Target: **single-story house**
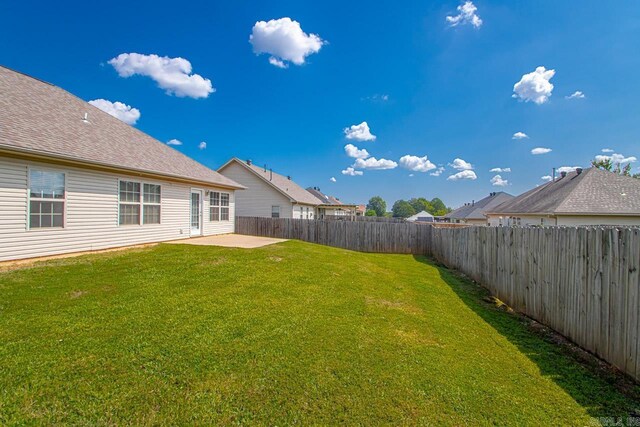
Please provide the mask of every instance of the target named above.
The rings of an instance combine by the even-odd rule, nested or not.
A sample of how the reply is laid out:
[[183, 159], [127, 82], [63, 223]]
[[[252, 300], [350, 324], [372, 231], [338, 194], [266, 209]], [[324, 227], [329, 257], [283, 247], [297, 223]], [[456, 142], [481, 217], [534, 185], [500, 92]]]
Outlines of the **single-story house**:
[[490, 225], [495, 226], [527, 225], [532, 226], [572, 226], [597, 225], [640, 226], [640, 179], [630, 177], [592, 167], [584, 170], [580, 168], [573, 172], [561, 173], [560, 177], [543, 185], [534, 188], [507, 202], [488, 210], [486, 214]]
[[488, 196], [478, 201], [474, 201], [467, 203], [461, 207], [445, 215], [444, 218], [446, 222], [485, 226], [489, 224], [488, 223], [485, 212], [515, 197], [514, 196], [505, 192], [491, 192]]
[[306, 189], [309, 192], [322, 202], [318, 207], [318, 218], [323, 218], [328, 215], [331, 216], [352, 216], [356, 215], [358, 206], [354, 204], [348, 204], [344, 203], [337, 198], [336, 197], [327, 195], [321, 192], [319, 187], [310, 187]]
[[219, 173], [228, 178], [243, 185], [246, 189], [236, 195], [236, 216], [243, 216], [283, 218], [315, 219], [317, 215], [317, 208], [322, 202], [292, 180], [290, 176], [284, 176], [274, 172], [270, 168], [257, 166], [251, 160], [243, 161], [237, 158], [232, 158], [218, 169]]
[[243, 187], [133, 127], [128, 125], [56, 86], [0, 66], [0, 261], [102, 249], [206, 235], [234, 232], [235, 191]]
[[420, 212], [407, 218], [406, 221], [411, 222], [434, 222], [434, 216], [424, 210]]

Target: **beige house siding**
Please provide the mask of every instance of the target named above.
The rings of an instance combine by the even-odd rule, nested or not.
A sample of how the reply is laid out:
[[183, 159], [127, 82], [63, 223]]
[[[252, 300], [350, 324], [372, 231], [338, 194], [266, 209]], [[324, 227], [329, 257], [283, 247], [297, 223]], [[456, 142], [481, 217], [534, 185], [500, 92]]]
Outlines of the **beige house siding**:
[[557, 217], [558, 225], [569, 226], [592, 225], [608, 225], [631, 226], [640, 226], [640, 216], [573, 216], [566, 216], [562, 215]]
[[[489, 224], [492, 226], [507, 226], [511, 225], [530, 226], [593, 226], [599, 225], [608, 226], [640, 226], [640, 216], [633, 216], [579, 215], [560, 215], [556, 216], [538, 215], [517, 215], [489, 215]], [[516, 224], [513, 218], [520, 218], [519, 224]]]
[[[186, 238], [190, 236], [190, 192], [192, 187], [186, 184], [160, 180], [142, 179], [131, 175], [100, 172], [94, 170], [12, 159], [0, 157], [0, 261], [52, 255], [81, 251], [85, 251]], [[29, 168], [36, 168], [64, 172], [66, 188], [65, 223], [64, 228], [50, 228], [28, 229], [28, 176]], [[118, 222], [119, 208], [118, 203], [119, 183], [121, 179], [161, 185], [161, 224], [133, 225], [120, 226]], [[234, 191], [220, 189], [197, 187], [203, 190], [203, 220], [202, 229], [204, 235], [230, 233], [234, 231]], [[230, 193], [230, 220], [222, 222], [209, 222], [209, 199], [205, 196], [207, 189]]]
[[[244, 167], [232, 161], [221, 173], [225, 176], [247, 187], [245, 190], [239, 191], [236, 195], [236, 212], [238, 216], [247, 216], [268, 217], [272, 217], [272, 206], [280, 206], [280, 218], [294, 218], [294, 211], [292, 201], [263, 180]], [[300, 213], [298, 209], [298, 217]]]

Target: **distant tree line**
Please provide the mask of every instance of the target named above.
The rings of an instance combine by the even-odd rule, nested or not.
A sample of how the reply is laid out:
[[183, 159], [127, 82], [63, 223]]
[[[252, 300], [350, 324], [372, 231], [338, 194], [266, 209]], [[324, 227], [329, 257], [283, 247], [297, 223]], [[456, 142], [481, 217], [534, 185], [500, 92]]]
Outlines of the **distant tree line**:
[[417, 198], [413, 198], [409, 200], [398, 200], [393, 204], [390, 214], [387, 210], [387, 203], [379, 196], [374, 196], [369, 201], [366, 207], [366, 216], [376, 216], [380, 217], [391, 216], [398, 218], [407, 218], [420, 212], [425, 211], [435, 216], [442, 216], [452, 211], [452, 209], [447, 207], [442, 200], [437, 197], [430, 200], [423, 197]]

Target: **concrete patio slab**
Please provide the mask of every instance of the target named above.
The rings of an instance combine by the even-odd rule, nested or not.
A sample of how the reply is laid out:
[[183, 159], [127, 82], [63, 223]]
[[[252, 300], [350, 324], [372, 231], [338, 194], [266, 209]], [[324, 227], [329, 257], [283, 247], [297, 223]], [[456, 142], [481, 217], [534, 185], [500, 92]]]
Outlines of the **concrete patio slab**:
[[270, 238], [233, 234], [225, 234], [223, 235], [218, 235], [192, 238], [188, 239], [165, 242], [172, 244], [188, 244], [193, 245], [216, 246], [239, 248], [257, 248], [286, 241], [287, 239]]

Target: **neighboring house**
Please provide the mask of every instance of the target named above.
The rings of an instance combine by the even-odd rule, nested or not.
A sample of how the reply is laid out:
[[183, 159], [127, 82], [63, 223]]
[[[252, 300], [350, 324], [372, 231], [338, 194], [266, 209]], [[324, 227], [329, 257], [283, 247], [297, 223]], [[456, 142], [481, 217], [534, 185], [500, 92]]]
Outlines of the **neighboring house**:
[[424, 210], [414, 215], [407, 218], [406, 221], [413, 222], [434, 222], [434, 216]]
[[366, 212], [366, 205], [362, 204], [356, 206], [356, 216], [364, 216]]
[[570, 173], [563, 173], [553, 181], [537, 187], [509, 201], [487, 211], [490, 226], [528, 225], [549, 226], [614, 225], [640, 225], [640, 179], [625, 176], [591, 167], [585, 170], [579, 169]]
[[93, 250], [185, 238], [195, 236], [234, 232], [234, 191], [242, 186], [91, 105], [58, 87], [0, 66], [0, 261]]
[[503, 192], [491, 192], [489, 196], [477, 201], [473, 201], [449, 213], [444, 216], [445, 220], [452, 223], [457, 223], [486, 226], [488, 223], [485, 213], [497, 206], [515, 197], [513, 195]]
[[243, 185], [247, 188], [236, 195], [236, 215], [240, 216], [315, 219], [317, 214], [317, 206], [321, 204], [321, 201], [293, 181], [290, 176], [285, 176], [278, 174], [267, 168], [254, 165], [251, 160], [243, 161], [237, 158], [233, 158], [218, 169], [219, 173]]
[[318, 218], [322, 218], [327, 215], [336, 216], [352, 216], [356, 215], [358, 206], [353, 204], [346, 204], [335, 197], [326, 195], [320, 191], [320, 188], [316, 187], [310, 187], [306, 190], [322, 202], [318, 207]]

